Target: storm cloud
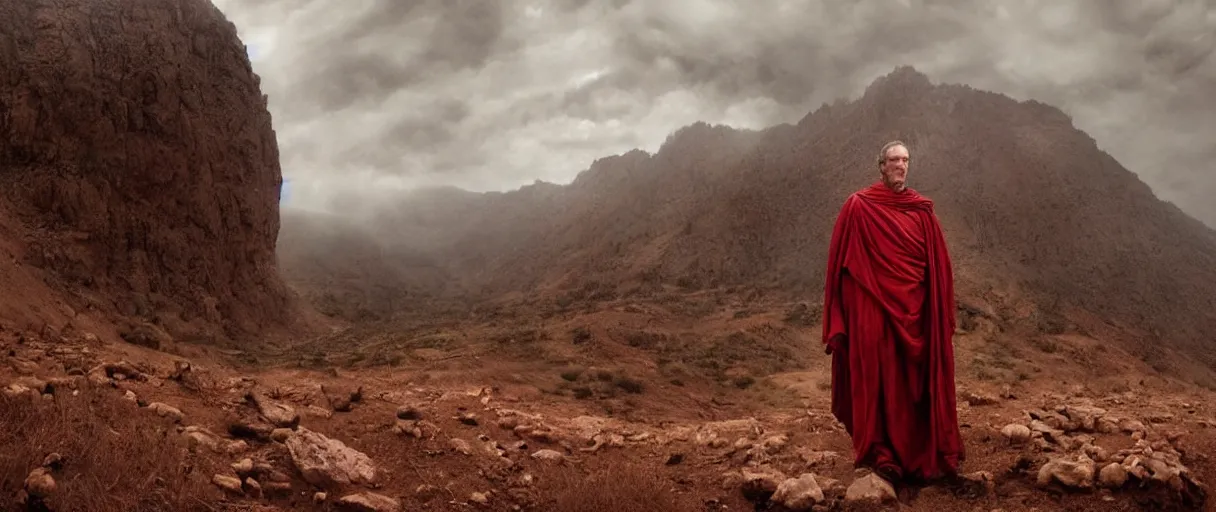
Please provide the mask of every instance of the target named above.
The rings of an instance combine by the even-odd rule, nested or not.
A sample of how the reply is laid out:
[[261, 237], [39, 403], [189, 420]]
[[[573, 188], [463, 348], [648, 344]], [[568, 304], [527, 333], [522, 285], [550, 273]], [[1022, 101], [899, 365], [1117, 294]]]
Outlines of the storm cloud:
[[960, 83], [1060, 106], [1104, 148], [1150, 185], [1163, 198], [1216, 227], [1216, 44], [1216, 0], [1109, 0], [1104, 2], [895, 0], [828, 1], [794, 0], [514, 0], [486, 1], [454, 0], [215, 0], [251, 47], [278, 130], [285, 177], [292, 182], [292, 205], [323, 209], [332, 197], [382, 193], [422, 186], [451, 185], [472, 190], [506, 190], [538, 180], [566, 183], [598, 157], [639, 148], [654, 151], [671, 131], [697, 120], [753, 129], [797, 120], [824, 102], [857, 97], [872, 80], [899, 65], [912, 65], [935, 81]]

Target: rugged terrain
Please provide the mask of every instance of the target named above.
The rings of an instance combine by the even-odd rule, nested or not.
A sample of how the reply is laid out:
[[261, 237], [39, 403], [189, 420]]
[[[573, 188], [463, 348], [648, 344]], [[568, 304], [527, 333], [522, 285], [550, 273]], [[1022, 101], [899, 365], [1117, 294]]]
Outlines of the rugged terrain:
[[[0, 315], [0, 510], [814, 510], [892, 508], [919, 510], [1189, 510], [1213, 508], [1206, 483], [1216, 478], [1211, 350], [1215, 235], [1154, 196], [1056, 109], [958, 86], [934, 84], [906, 67], [878, 80], [856, 101], [826, 105], [798, 123], [754, 133], [698, 124], [676, 132], [655, 156], [638, 151], [599, 160], [570, 185], [537, 184], [507, 193], [475, 194], [453, 189], [425, 190], [345, 216], [278, 210], [279, 160], [265, 100], [231, 24], [204, 0], [143, 1], [21, 0], [0, 6], [0, 181], [0, 250], [4, 251]], [[852, 465], [848, 438], [828, 412], [829, 374], [819, 341], [819, 298], [828, 229], [845, 194], [871, 181], [876, 147], [895, 137], [912, 145], [914, 185], [936, 199], [958, 268], [960, 329], [956, 337], [961, 419], [969, 456], [960, 480], [891, 489]]]
[[[1216, 384], [1209, 334], [1215, 329], [1216, 233], [1162, 200], [1054, 107], [951, 84], [934, 84], [912, 68], [900, 68], [874, 82], [859, 100], [824, 106], [797, 123], [755, 133], [699, 124], [677, 130], [654, 156], [638, 151], [599, 160], [567, 187], [541, 183], [504, 194], [476, 194], [447, 189], [417, 192], [356, 217], [385, 249], [430, 258], [451, 276], [436, 293], [459, 297], [570, 292], [591, 286], [608, 295], [637, 295], [662, 282], [690, 291], [735, 287], [751, 288], [797, 300], [816, 300], [821, 292], [827, 240], [837, 211], [847, 194], [876, 180], [875, 151], [886, 140], [903, 139], [912, 147], [911, 185], [935, 199], [957, 267], [960, 295], [966, 302], [1039, 329], [1078, 331], [1110, 328], [1124, 335], [1112, 340], [1162, 370], [1183, 374], [1206, 385]], [[283, 230], [307, 232], [307, 225], [286, 225]]]

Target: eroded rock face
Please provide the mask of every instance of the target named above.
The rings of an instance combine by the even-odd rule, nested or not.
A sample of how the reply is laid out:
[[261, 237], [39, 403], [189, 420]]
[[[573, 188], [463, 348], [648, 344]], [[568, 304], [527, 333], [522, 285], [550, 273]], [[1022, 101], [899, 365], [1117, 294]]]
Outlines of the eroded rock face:
[[258, 332], [282, 318], [288, 296], [275, 271], [275, 242], [279, 228], [278, 197], [281, 180], [277, 145], [266, 101], [233, 25], [207, 0], [132, 2], [77, 0], [17, 0], [0, 3], [0, 197], [26, 230], [21, 259], [56, 276], [61, 288], [91, 291], [71, 307], [146, 318], [157, 317], [171, 336], [240, 337]]

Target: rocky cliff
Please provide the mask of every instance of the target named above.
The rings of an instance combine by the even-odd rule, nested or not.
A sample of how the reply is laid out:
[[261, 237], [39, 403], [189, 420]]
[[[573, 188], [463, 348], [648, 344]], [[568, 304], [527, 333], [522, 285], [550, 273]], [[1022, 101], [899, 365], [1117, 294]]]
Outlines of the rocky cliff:
[[69, 320], [79, 312], [118, 313], [130, 323], [153, 323], [177, 337], [244, 339], [283, 321], [288, 294], [275, 269], [275, 241], [279, 229], [278, 196], [281, 179], [277, 146], [266, 101], [234, 26], [207, 0], [16, 0], [0, 3], [0, 195], [4, 203], [9, 272], [28, 272], [29, 281], [60, 295], [55, 301]]

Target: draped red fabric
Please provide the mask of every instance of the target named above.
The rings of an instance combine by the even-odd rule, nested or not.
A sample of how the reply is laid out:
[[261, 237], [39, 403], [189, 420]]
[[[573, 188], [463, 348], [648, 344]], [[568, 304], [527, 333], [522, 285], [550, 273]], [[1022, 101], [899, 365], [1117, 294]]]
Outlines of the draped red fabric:
[[834, 226], [829, 252], [824, 307], [823, 340], [832, 359], [832, 412], [852, 436], [856, 465], [897, 471], [897, 476], [931, 479], [956, 474], [965, 453], [957, 418], [952, 335], [955, 328], [955, 304], [951, 263], [944, 237], [931, 200], [910, 189], [898, 194], [879, 182], [848, 197]]

